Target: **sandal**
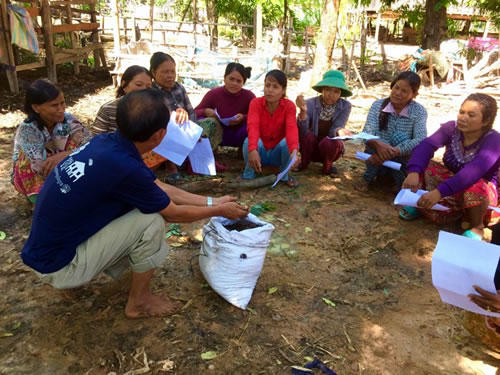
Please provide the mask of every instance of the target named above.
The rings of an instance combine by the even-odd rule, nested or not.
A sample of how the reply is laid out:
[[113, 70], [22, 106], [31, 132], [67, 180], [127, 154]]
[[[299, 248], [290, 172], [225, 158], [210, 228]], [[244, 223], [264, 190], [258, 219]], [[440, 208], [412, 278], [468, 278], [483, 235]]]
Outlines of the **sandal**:
[[288, 180], [284, 181], [281, 181], [289, 187], [292, 188], [297, 188], [299, 186], [299, 182], [292, 176], [289, 176]]
[[422, 216], [416, 207], [408, 206], [404, 206], [399, 212], [399, 217], [404, 220], [409, 221], [414, 220], [419, 217]]
[[492, 331], [498, 336], [500, 336], [500, 325], [496, 324], [495, 320], [491, 317], [489, 316], [485, 316], [485, 323], [487, 328]]
[[480, 241], [482, 240], [482, 236], [470, 230], [466, 230], [462, 235], [466, 237], [471, 238], [471, 239]]
[[336, 375], [338, 374], [328, 367], [321, 361], [317, 358], [315, 358], [312, 362], [308, 363], [302, 367], [303, 366], [292, 366], [292, 375], [302, 375], [313, 374], [313, 371], [310, 369], [316, 368], [320, 370], [323, 374], [328, 375]]
[[335, 166], [331, 166], [331, 168], [329, 170], [327, 174], [332, 178], [333, 178], [337, 177], [338, 173], [338, 171], [336, 167]]

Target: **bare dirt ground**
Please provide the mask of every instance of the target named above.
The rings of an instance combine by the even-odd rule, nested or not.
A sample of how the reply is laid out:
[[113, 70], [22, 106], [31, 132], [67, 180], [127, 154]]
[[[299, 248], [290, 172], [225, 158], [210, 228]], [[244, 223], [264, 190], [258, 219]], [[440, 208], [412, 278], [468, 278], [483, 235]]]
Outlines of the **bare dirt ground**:
[[[182, 311], [171, 317], [131, 321], [124, 316], [129, 277], [115, 283], [102, 276], [70, 297], [40, 283], [32, 271], [22, 264], [19, 255], [30, 228], [31, 207], [10, 185], [12, 139], [16, 125], [22, 120], [22, 95], [12, 96], [2, 87], [0, 102], [0, 230], [8, 235], [0, 244], [0, 333], [0, 374], [291, 374], [291, 365], [302, 365], [317, 356], [339, 374], [495, 374], [500, 362], [500, 355], [490, 350], [464, 328], [464, 312], [442, 303], [431, 282], [431, 258], [440, 228], [424, 219], [406, 223], [398, 218], [391, 193], [381, 188], [364, 195], [353, 190], [353, 180], [362, 175], [363, 165], [351, 157], [362, 145], [348, 143], [345, 157], [338, 162], [339, 177], [335, 179], [319, 175], [319, 164], [296, 176], [301, 184], [295, 191], [282, 186], [233, 193], [246, 204], [268, 203], [276, 208], [261, 216], [276, 227], [264, 266], [248, 309], [244, 311], [230, 305], [209, 288], [200, 272], [197, 259], [203, 222], [180, 226], [185, 235], [169, 237], [171, 252], [165, 264], [156, 274], [153, 285], [156, 292], [168, 294], [182, 303]], [[68, 110], [87, 125], [93, 120], [99, 106], [113, 97], [111, 81], [106, 75], [87, 72], [77, 78], [67, 71], [60, 78], [68, 103]], [[453, 97], [436, 100], [424, 87], [418, 100], [429, 110], [429, 133], [441, 122], [454, 118], [460, 101]], [[388, 94], [388, 82], [369, 86], [370, 97], [355, 96], [349, 128], [360, 130], [372, 100]], [[243, 168], [235, 150], [224, 150], [219, 157], [232, 168], [223, 175], [224, 181], [233, 179]], [[201, 359], [201, 353], [215, 351], [218, 357], [208, 361]], [[335, 303], [335, 307], [325, 303], [323, 297]], [[458, 232], [459, 228], [450, 227], [444, 229]], [[191, 99], [196, 105], [200, 98], [196, 97]]]

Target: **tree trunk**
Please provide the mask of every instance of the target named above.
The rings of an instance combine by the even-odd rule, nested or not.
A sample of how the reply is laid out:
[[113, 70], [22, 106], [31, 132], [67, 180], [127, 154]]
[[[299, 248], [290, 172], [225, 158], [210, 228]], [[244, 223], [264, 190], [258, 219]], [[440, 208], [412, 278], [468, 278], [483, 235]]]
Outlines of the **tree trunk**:
[[316, 52], [314, 58], [313, 69], [311, 77], [313, 83], [320, 80], [323, 73], [324, 73], [330, 68], [332, 61], [332, 52], [336, 37], [340, 0], [324, 0], [320, 28], [317, 39], [317, 43]]
[[[208, 22], [216, 24], [218, 21], [218, 16], [216, 8], [216, 0], [206, 0], [206, 4], [207, 16]], [[210, 25], [208, 26], [210, 41], [210, 50], [216, 51], [218, 47], [218, 29], [217, 25]]]
[[151, 31], [151, 37], [150, 39], [152, 43], [153, 41], [153, 32], [154, 14], [154, 0], [150, 0], [150, 12], [149, 23], [149, 27]]
[[440, 0], [426, 0], [426, 11], [422, 42], [422, 47], [425, 49], [439, 50], [441, 41], [447, 30], [447, 12], [446, 7], [442, 5]]
[[284, 13], [282, 21], [282, 29], [283, 31], [282, 36], [283, 54], [284, 58], [281, 59], [281, 70], [285, 70], [286, 62], [287, 56], [286, 58], [288, 47], [288, 36], [289, 32], [288, 27], [287, 13], [288, 7], [288, 0], [284, 0]]

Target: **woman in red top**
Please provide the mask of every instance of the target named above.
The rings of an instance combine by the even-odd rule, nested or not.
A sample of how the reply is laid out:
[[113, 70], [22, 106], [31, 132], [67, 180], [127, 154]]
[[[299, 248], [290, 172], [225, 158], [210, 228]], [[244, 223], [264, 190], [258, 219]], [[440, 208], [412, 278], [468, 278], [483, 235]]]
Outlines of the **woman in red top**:
[[[281, 171], [285, 170], [294, 156], [296, 157], [295, 166], [300, 162], [298, 135], [298, 130], [296, 122], [296, 108], [294, 103], [285, 97], [287, 82], [286, 74], [279, 70], [272, 70], [265, 75], [264, 96], [252, 100], [250, 104], [247, 118], [248, 136], [243, 145], [243, 154], [246, 165], [242, 177], [244, 179], [252, 179], [256, 177], [256, 173], [262, 173], [262, 165], [279, 166]], [[299, 186], [294, 178], [286, 173], [281, 180], [291, 187]]]

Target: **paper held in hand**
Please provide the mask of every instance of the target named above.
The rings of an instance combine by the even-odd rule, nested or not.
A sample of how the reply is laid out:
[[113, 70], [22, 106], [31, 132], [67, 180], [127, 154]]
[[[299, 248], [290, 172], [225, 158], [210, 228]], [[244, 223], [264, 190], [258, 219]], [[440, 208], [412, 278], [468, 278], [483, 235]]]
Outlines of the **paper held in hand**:
[[[390, 161], [384, 161], [382, 165], [395, 170], [400, 170], [401, 166], [401, 164], [397, 162], [392, 161], [388, 160]], [[361, 160], [366, 160], [371, 156], [370, 154], [358, 151], [357, 153], [356, 151], [356, 158], [360, 159]]]
[[451, 233], [440, 231], [438, 241], [432, 259], [432, 283], [439, 293], [442, 301], [469, 311], [494, 317], [500, 317], [500, 313], [488, 312], [469, 300], [468, 294], [477, 294], [472, 285], [477, 285], [483, 289], [496, 294], [494, 279], [500, 256], [500, 246], [487, 243]]
[[179, 166], [183, 163], [195, 146], [202, 133], [203, 129], [195, 123], [191, 121], [187, 121], [183, 124], [177, 124], [171, 115], [167, 128], [167, 132], [161, 143], [152, 151], [154, 151]]
[[233, 117], [221, 118], [220, 116], [217, 110], [218, 109], [215, 109], [215, 113], [217, 117], [222, 124], [226, 126], [229, 126], [230, 121], [231, 121], [237, 118], [237, 115], [231, 116]]
[[361, 133], [344, 136], [328, 137], [327, 136], [328, 139], [337, 140], [344, 140], [359, 139], [369, 141], [367, 140], [379, 139], [379, 137], [368, 133], [362, 132]]
[[[394, 203], [396, 205], [409, 206], [413, 207], [417, 207], [417, 203], [421, 196], [429, 191], [423, 190], [419, 190], [415, 193], [408, 189], [402, 189], [395, 198]], [[432, 208], [433, 210], [444, 211], [450, 210], [449, 208], [440, 204], [435, 204]]]
[[274, 188], [278, 182], [282, 179], [285, 174], [287, 174], [294, 164], [296, 160], [296, 154], [294, 154], [294, 155], [286, 169], [278, 174], [276, 179], [272, 186], [272, 188]]
[[189, 155], [189, 159], [193, 172], [206, 175], [216, 175], [216, 171], [214, 155], [211, 146], [210, 142], [208, 138], [201, 138], [200, 142], [197, 142], [195, 146]]

